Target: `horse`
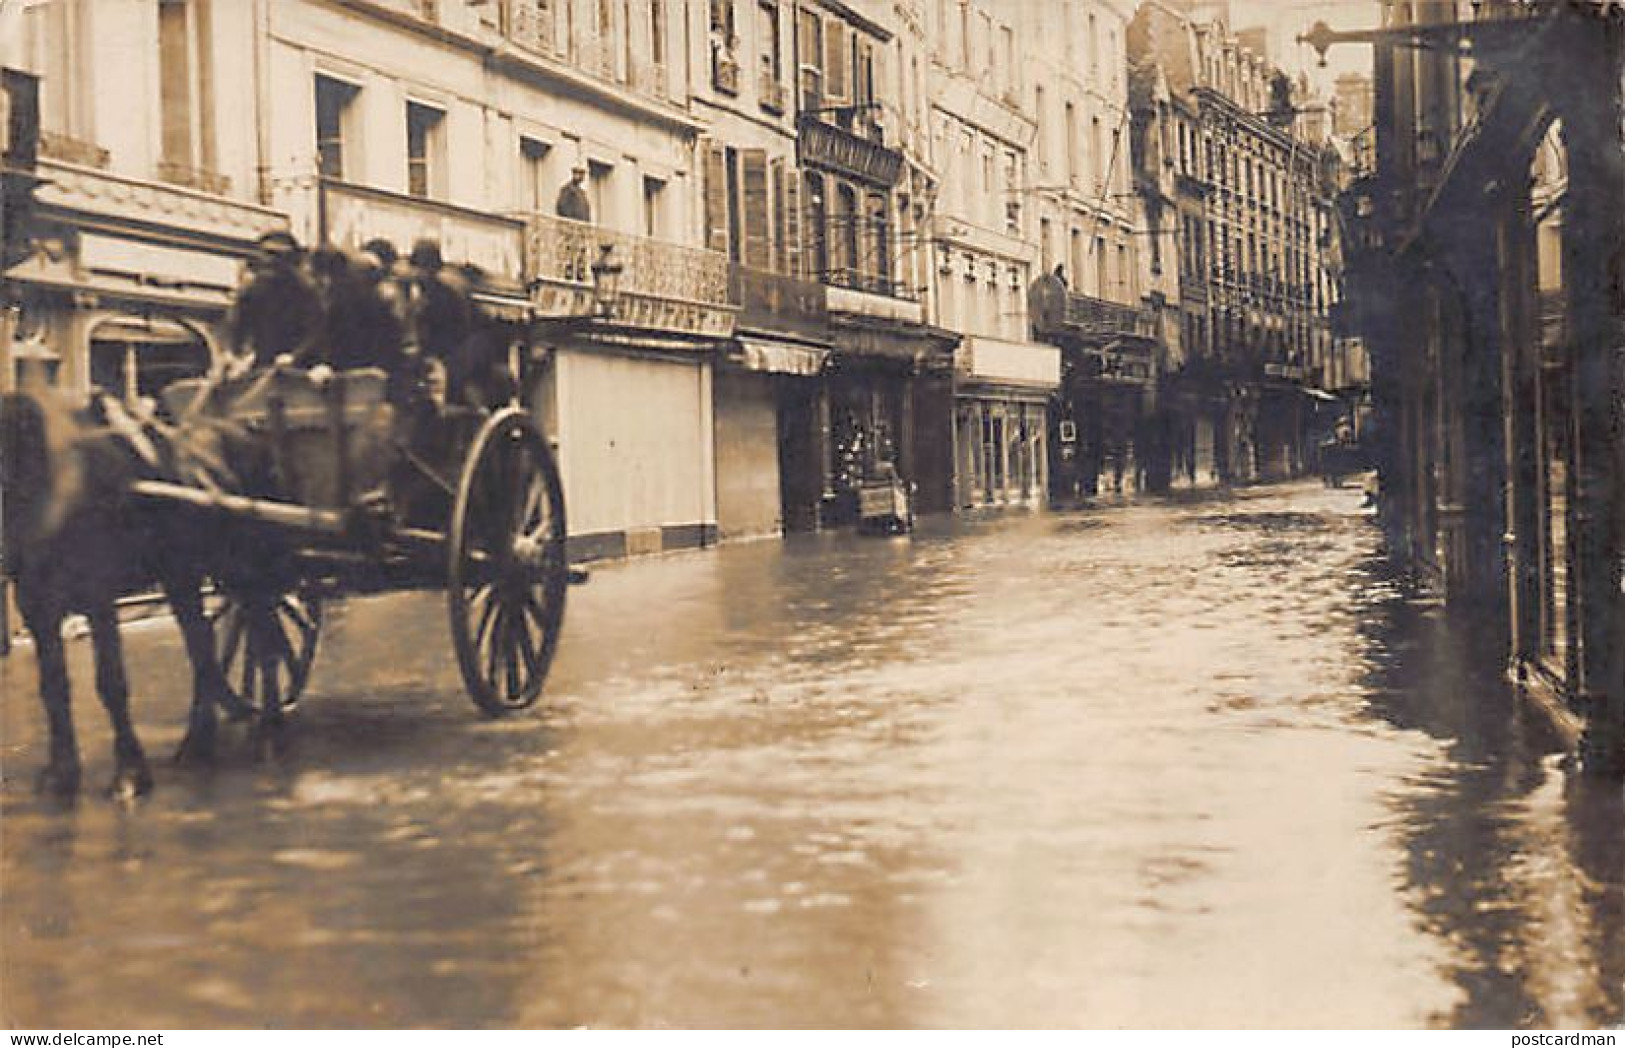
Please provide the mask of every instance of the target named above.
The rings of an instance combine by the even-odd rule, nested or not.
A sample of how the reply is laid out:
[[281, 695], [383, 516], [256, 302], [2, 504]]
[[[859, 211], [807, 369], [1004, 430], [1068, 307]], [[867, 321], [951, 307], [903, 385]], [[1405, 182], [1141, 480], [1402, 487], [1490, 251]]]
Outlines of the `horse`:
[[115, 607], [117, 598], [158, 585], [169, 603], [184, 640], [193, 675], [193, 693], [186, 733], [176, 761], [208, 760], [213, 754], [220, 708], [234, 719], [246, 719], [253, 710], [230, 691], [215, 653], [213, 631], [202, 609], [202, 584], [213, 548], [205, 523], [182, 507], [152, 505], [131, 494], [131, 483], [145, 479], [195, 484], [202, 468], [228, 475], [227, 460], [245, 461], [246, 442], [234, 442], [227, 428], [214, 422], [191, 425], [185, 434], [136, 424], [110, 396], [75, 404], [63, 393], [49, 389], [0, 395], [0, 488], [4, 493], [4, 568], [14, 584], [18, 609], [34, 642], [40, 693], [49, 729], [49, 756], [35, 783], [39, 792], [70, 798], [80, 789], [81, 768], [72, 715], [62, 625], [72, 612], [87, 617], [94, 652], [96, 688], [112, 724], [115, 770], [108, 792], [118, 798], [137, 798], [153, 789], [153, 776], [132, 722], [128, 686]]

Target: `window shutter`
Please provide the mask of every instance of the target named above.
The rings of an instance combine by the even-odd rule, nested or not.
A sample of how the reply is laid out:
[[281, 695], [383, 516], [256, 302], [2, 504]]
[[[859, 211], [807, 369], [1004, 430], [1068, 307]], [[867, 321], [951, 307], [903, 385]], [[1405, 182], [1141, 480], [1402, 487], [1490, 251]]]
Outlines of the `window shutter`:
[[768, 180], [773, 199], [772, 216], [772, 266], [775, 271], [781, 273], [788, 272], [786, 229], [786, 201], [783, 158], [775, 157], [770, 161]]
[[782, 196], [784, 217], [787, 264], [786, 270], [790, 275], [798, 277], [805, 276], [804, 258], [801, 234], [802, 221], [800, 183], [801, 177], [799, 170], [792, 168], [785, 170], [783, 184], [784, 192]]
[[830, 20], [827, 24], [825, 34], [825, 91], [831, 103], [843, 103], [849, 101], [850, 94], [849, 79], [849, 60], [848, 27], [840, 21]]
[[706, 245], [711, 250], [725, 253], [728, 249], [728, 224], [726, 156], [722, 147], [712, 142], [706, 142], [703, 146], [705, 153], [705, 183], [704, 187], [705, 205]]
[[744, 261], [748, 267], [764, 270], [770, 267], [769, 211], [766, 151], [759, 149], [741, 150], [742, 186], [744, 201]]

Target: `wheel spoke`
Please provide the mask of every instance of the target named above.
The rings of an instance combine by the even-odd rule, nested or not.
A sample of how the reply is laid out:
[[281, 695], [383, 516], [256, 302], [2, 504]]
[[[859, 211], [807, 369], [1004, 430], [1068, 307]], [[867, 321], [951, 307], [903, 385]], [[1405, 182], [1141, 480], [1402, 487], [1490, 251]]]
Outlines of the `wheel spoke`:
[[483, 603], [483, 607], [478, 613], [478, 625], [474, 633], [476, 650], [483, 650], [494, 622], [494, 618], [497, 608], [494, 585], [487, 583], [478, 589], [469, 603], [470, 612]]
[[[520, 616], [519, 626], [517, 631], [522, 655], [529, 674], [533, 677], [541, 674], [540, 660], [536, 643], [532, 636], [530, 625], [533, 618], [530, 609], [531, 601], [527, 594], [525, 601], [525, 613]], [[545, 629], [543, 629], [544, 638], [545, 642]]]
[[498, 683], [498, 660], [502, 646], [501, 637], [506, 628], [506, 617], [500, 609], [497, 602], [493, 602], [493, 607], [498, 607], [493, 627], [490, 646], [485, 650], [485, 679], [494, 690]]
[[505, 661], [507, 688], [507, 695], [510, 701], [516, 701], [521, 694], [518, 663], [519, 655], [516, 634], [525, 634], [523, 621], [515, 622], [511, 613], [505, 616], [505, 621], [509, 623], [508, 635], [504, 638], [503, 653]]
[[316, 632], [318, 627], [311, 612], [311, 606], [291, 595], [284, 599], [280, 607], [283, 617], [292, 621], [303, 637], [307, 638]]

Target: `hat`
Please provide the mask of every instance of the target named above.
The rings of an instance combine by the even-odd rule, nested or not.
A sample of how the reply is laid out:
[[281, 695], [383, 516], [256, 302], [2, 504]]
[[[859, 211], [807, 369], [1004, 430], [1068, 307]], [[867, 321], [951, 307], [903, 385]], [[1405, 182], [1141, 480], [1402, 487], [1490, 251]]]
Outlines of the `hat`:
[[280, 254], [295, 253], [301, 250], [299, 243], [291, 233], [281, 230], [274, 230], [261, 235], [255, 242], [256, 246], [263, 254]]
[[434, 240], [425, 238], [419, 240], [414, 243], [409, 259], [410, 263], [417, 268], [431, 270], [439, 270], [444, 263], [439, 245]]

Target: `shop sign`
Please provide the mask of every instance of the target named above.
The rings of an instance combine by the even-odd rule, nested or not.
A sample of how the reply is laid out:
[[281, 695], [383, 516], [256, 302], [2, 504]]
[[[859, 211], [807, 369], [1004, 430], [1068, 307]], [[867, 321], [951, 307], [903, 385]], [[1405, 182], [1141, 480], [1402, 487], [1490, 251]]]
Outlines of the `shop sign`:
[[323, 182], [325, 240], [352, 250], [377, 237], [390, 241], [404, 256], [416, 241], [427, 238], [437, 242], [447, 265], [473, 264], [495, 279], [520, 281], [523, 247], [523, 225], [519, 222], [452, 207], [448, 205], [377, 190]]

